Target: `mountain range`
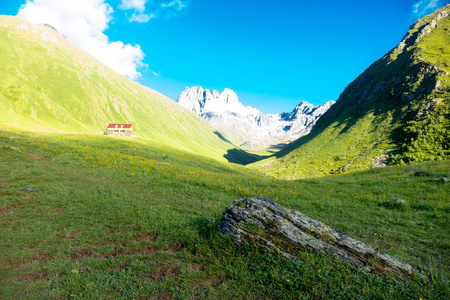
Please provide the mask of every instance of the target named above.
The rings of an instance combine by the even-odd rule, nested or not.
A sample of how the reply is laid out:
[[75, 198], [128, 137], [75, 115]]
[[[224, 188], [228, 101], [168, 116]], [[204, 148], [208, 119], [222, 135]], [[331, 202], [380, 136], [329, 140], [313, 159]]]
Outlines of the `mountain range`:
[[222, 136], [236, 145], [248, 150], [260, 150], [291, 142], [304, 135], [310, 132], [318, 119], [322, 115], [334, 104], [334, 101], [327, 101], [323, 105], [317, 106], [304, 101], [297, 105], [291, 113], [269, 114], [264, 114], [257, 109], [249, 106], [244, 106], [239, 100], [235, 92], [227, 88], [221, 93], [216, 90], [211, 91], [200, 86], [195, 86], [191, 88], [186, 87], [177, 100], [178, 103], [192, 111], [213, 125]]
[[[161, 94], [119, 75], [76, 46], [50, 26], [33, 24], [20, 17], [0, 16], [0, 125], [27, 130], [103, 134], [108, 123], [132, 123], [135, 135], [157, 145], [211, 158], [223, 162], [254, 163], [248, 166], [278, 178], [293, 179], [321, 176], [382, 166], [450, 158], [450, 4], [414, 23], [399, 44], [367, 69], [344, 90], [335, 104], [328, 102], [318, 107], [302, 101], [291, 113], [269, 115], [241, 104], [236, 94], [228, 88], [222, 92], [205, 90], [199, 86], [185, 89], [178, 99], [178, 104]], [[254, 162], [258, 158], [239, 148], [258, 149], [289, 142], [282, 150], [263, 160]], [[238, 157], [230, 158], [230, 153], [235, 153]]]

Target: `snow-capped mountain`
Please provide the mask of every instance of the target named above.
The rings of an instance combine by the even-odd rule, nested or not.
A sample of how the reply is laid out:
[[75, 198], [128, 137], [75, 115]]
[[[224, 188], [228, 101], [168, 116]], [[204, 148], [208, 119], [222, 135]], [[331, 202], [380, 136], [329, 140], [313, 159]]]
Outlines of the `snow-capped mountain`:
[[328, 101], [320, 106], [315, 106], [305, 101], [303, 101], [295, 107], [293, 111], [289, 113], [271, 114], [264, 114], [257, 109], [249, 106], [245, 106], [240, 102], [236, 93], [226, 88], [221, 94], [216, 90], [211, 91], [207, 89], [205, 90], [200, 86], [196, 86], [191, 88], [187, 87], [178, 98], [177, 102], [181, 105], [192, 111], [212, 124], [222, 136], [235, 144], [247, 149], [266, 149], [272, 146], [290, 142], [310, 132], [319, 117], [329, 109], [334, 103], [334, 101]]

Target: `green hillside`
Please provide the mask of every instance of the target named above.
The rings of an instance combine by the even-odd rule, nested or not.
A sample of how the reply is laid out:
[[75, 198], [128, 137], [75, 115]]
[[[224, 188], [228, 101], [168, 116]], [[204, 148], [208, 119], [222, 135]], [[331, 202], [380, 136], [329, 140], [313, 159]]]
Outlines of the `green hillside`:
[[0, 124], [30, 130], [65, 132], [82, 132], [102, 135], [108, 123], [132, 123], [135, 135], [166, 145], [226, 161], [223, 157], [232, 146], [214, 133], [214, 128], [197, 116], [183, 108], [166, 97], [148, 88], [142, 86], [114, 72], [82, 50], [49, 26], [43, 25], [34, 25], [19, 17], [0, 16]]
[[377, 165], [396, 164], [433, 160], [450, 159], [450, 21], [449, 16], [450, 4], [434, 13], [418, 21], [413, 25], [399, 45], [370, 67], [345, 89], [334, 106], [324, 114], [310, 134], [296, 141], [269, 159], [256, 163], [256, 167], [277, 177], [290, 179], [320, 176], [354, 170], [366, 169]]

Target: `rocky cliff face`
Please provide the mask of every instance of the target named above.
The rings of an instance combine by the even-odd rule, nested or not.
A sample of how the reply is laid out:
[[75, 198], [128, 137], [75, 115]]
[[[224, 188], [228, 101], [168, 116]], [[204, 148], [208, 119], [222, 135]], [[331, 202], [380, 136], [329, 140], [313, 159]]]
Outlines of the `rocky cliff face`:
[[334, 101], [328, 101], [320, 106], [315, 106], [305, 101], [296, 106], [293, 111], [289, 113], [273, 114], [264, 114], [257, 109], [249, 106], [245, 106], [239, 102], [238, 96], [231, 89], [225, 89], [221, 94], [216, 90], [211, 91], [207, 89], [205, 91], [200, 85], [192, 88], [187, 87], [178, 98], [176, 102], [194, 112], [209, 122], [227, 139], [235, 144], [247, 149], [264, 149], [274, 145], [290, 142], [310, 132], [313, 127], [320, 116], [328, 110], [334, 103]]

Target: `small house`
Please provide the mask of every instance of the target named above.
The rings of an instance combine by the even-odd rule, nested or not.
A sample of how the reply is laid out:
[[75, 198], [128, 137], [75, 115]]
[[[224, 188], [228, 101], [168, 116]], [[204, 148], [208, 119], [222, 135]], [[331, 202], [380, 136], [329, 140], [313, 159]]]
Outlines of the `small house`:
[[133, 134], [132, 129], [132, 124], [109, 124], [107, 128], [107, 135], [110, 136], [121, 136], [132, 137]]

